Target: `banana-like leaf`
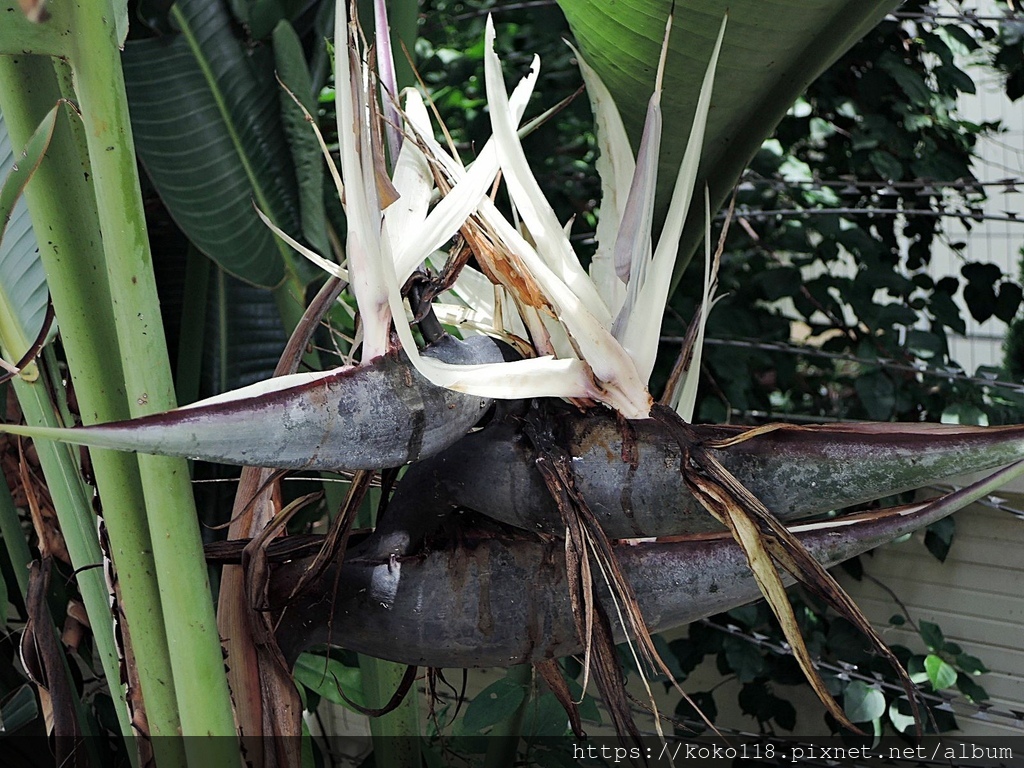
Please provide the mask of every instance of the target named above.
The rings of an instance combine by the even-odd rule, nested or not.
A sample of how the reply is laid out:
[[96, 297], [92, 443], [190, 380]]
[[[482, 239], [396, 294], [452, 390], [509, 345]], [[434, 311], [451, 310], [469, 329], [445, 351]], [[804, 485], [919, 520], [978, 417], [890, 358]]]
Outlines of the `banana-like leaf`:
[[[214, 268], [207, 308], [204, 351], [204, 391], [208, 393], [223, 393], [269, 379], [274, 371], [287, 340], [277, 304], [272, 294], [236, 279], [224, 272]], [[182, 343], [189, 344], [189, 339], [182, 339]]]
[[123, 57], [126, 85], [138, 155], [175, 220], [195, 245], [229, 272], [255, 284], [271, 288], [285, 277], [281, 246], [254, 213], [253, 200], [285, 231], [299, 232], [298, 194], [290, 151], [281, 125], [279, 87], [273, 76], [273, 62], [264, 49], [248, 54], [232, 32], [230, 18], [221, 4], [183, 0], [175, 5], [171, 14], [183, 31], [171, 39], [148, 39], [127, 43]]
[[[675, 4], [675, 17], [666, 69], [662, 105], [666, 134], [662, 146], [659, 196], [664, 205], [685, 148], [703, 76], [723, 16], [728, 12], [729, 26], [721, 53], [696, 189], [709, 185], [713, 207], [720, 206], [750, 159], [807, 85], [897, 5], [899, 0], [692, 0], [676, 3], [671, 0], [558, 0], [589, 66], [601, 77], [617, 104], [627, 130], [636, 145], [641, 135], [647, 100], [651, 92], [667, 15]], [[693, 210], [681, 235], [681, 254], [676, 271], [677, 278], [704, 235], [703, 213]]]
[[21, 355], [40, 331], [44, 320], [48, 298], [45, 273], [40, 259], [30, 216], [21, 191], [45, 150], [53, 131], [58, 108], [54, 107], [38, 130], [25, 154], [17, 155], [10, 141], [2, 115], [0, 115], [0, 233], [0, 311], [4, 316], [0, 322], [7, 331], [3, 337], [13, 342], [12, 335], [24, 336], [22, 349], [8, 351], [14, 354]]
[[[324, 160], [317, 139], [306, 118], [306, 114], [314, 114], [318, 106], [301, 42], [293, 27], [284, 19], [274, 27], [273, 40], [276, 71], [285, 89], [279, 94], [283, 122], [295, 166], [299, 190], [303, 234], [307, 241], [325, 255], [330, 249], [327, 232], [327, 222], [323, 198]], [[306, 112], [295, 103], [291, 94], [301, 103]]]

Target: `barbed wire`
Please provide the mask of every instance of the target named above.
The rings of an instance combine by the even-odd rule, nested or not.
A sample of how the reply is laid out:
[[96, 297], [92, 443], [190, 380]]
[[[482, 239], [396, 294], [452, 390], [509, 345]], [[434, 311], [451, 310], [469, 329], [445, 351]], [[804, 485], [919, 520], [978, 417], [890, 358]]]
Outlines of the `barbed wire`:
[[1019, 21], [1024, 20], [1024, 14], [1009, 10], [1001, 15], [981, 13], [969, 9], [956, 13], [943, 13], [927, 10], [917, 12], [903, 11], [893, 11], [888, 14], [887, 18], [899, 20], [918, 21], [957, 21], [980, 22], [985, 21], [1000, 22]]
[[[777, 217], [792, 218], [804, 218], [833, 215], [846, 216], [893, 216], [939, 218], [954, 218], [976, 222], [991, 221], [1014, 223], [1024, 223], [1024, 214], [1006, 210], [1003, 214], [990, 214], [978, 211], [953, 211], [945, 209], [917, 209], [861, 207], [784, 208], [780, 209], [755, 209], [737, 206], [734, 216], [738, 218], [746, 218], [761, 219]], [[725, 213], [719, 213], [715, 218], [720, 221], [725, 219]]]
[[[936, 709], [953, 712], [953, 702], [966, 711], [956, 712], [956, 716], [974, 720], [991, 722], [995, 716], [1012, 722], [1003, 724], [1024, 731], [1024, 712], [1000, 708], [982, 703], [971, 702], [964, 697], [942, 692], [930, 692], [918, 691], [921, 699], [935, 705]], [[877, 688], [887, 690], [898, 695], [903, 695], [903, 688], [898, 682], [884, 680], [878, 673], [866, 674], [859, 672], [857, 666], [851, 663], [842, 663], [834, 664], [819, 658], [814, 661], [818, 668], [832, 673], [843, 680], [858, 680]], [[792, 656], [792, 651], [788, 644], [777, 643], [769, 637], [756, 632], [748, 632], [734, 624], [723, 625], [714, 623], [708, 619], [700, 619], [699, 623], [744, 641], [779, 656]]]
[[1004, 194], [1015, 194], [1024, 192], [1024, 177], [1007, 177], [995, 180], [983, 181], [968, 179], [943, 180], [920, 179], [905, 181], [891, 181], [868, 179], [863, 179], [850, 175], [832, 179], [815, 179], [799, 180], [763, 177], [748, 172], [740, 181], [738, 186], [741, 191], [745, 188], [756, 187], [767, 187], [779, 192], [794, 188], [805, 188], [813, 190], [827, 189], [841, 195], [858, 195], [863, 194], [862, 190], [875, 191], [879, 194], [896, 195], [898, 190], [917, 190], [920, 196], [934, 196], [945, 190], [979, 193], [986, 189], [1002, 188], [995, 191]]
[[[846, 353], [829, 352], [815, 347], [784, 342], [762, 341], [754, 339], [730, 339], [706, 337], [704, 341], [705, 345], [734, 347], [812, 357], [862, 365], [872, 367], [982, 386], [996, 387], [1024, 395], [1024, 383], [1010, 382], [987, 376], [971, 376], [956, 368], [934, 368], [902, 363], [890, 358], [868, 358]], [[682, 344], [684, 336], [662, 336], [661, 341], [667, 343]]]

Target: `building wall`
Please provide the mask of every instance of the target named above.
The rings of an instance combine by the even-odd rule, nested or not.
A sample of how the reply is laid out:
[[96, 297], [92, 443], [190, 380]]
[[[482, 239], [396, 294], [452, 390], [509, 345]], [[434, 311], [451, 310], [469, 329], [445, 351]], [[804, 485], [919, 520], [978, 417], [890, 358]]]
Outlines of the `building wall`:
[[[965, 242], [967, 247], [960, 253], [940, 243], [933, 252], [932, 271], [937, 279], [950, 274], [959, 277], [964, 260], [997, 264], [1010, 278], [1024, 279], [1020, 274], [1021, 250], [1024, 245], [1024, 184], [1001, 184], [996, 182], [1024, 178], [1024, 101], [1010, 102], [999, 79], [978, 76], [977, 70], [967, 69], [976, 81], [977, 94], [961, 96], [961, 115], [975, 122], [1001, 122], [1000, 133], [981, 139], [977, 148], [979, 157], [972, 169], [979, 182], [984, 183], [988, 199], [983, 207], [985, 214], [997, 216], [1017, 216], [1016, 221], [994, 221], [973, 222], [969, 231], [960, 220], [950, 218], [945, 221], [950, 243]], [[951, 354], [970, 374], [980, 366], [999, 366], [1002, 361], [1002, 343], [1007, 326], [995, 317], [979, 324], [964, 309], [967, 320], [967, 334], [951, 340]], [[979, 15], [999, 15], [999, 8], [990, 0], [977, 0], [972, 5]]]
[[[865, 571], [888, 587], [899, 598], [914, 621], [926, 620], [940, 625], [947, 640], [960, 644], [966, 652], [980, 658], [990, 671], [975, 678], [991, 697], [987, 714], [960, 697], [951, 702], [962, 732], [974, 736], [1024, 734], [1024, 547], [1024, 520], [1006, 511], [976, 504], [956, 514], [955, 539], [945, 562], [940, 564], [923, 545], [923, 532], [902, 542], [883, 546], [864, 558]], [[889, 624], [890, 617], [901, 612], [898, 604], [881, 587], [867, 579], [857, 582], [844, 575], [840, 580], [889, 644], [903, 644], [920, 653], [924, 649], [922, 641], [910, 627], [894, 627]], [[1024, 496], [1015, 493], [1008, 502], [1024, 509]]]

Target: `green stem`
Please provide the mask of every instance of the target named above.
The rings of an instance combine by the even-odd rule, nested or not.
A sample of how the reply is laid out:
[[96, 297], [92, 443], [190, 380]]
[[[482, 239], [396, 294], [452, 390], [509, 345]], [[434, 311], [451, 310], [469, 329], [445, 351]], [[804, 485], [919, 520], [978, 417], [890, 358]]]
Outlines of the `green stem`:
[[31, 54], [61, 56], [66, 54], [66, 42], [72, 32], [67, 17], [60, 5], [46, 3], [47, 10], [52, 17], [44, 23], [36, 23], [28, 20], [16, 0], [7, 0], [0, 3], [0, 16], [3, 20], [3, 24], [0, 28], [0, 55], [22, 55]]
[[[418, 698], [414, 688], [396, 709], [383, 716], [370, 719], [375, 765], [390, 768], [421, 768], [420, 737]], [[360, 654], [359, 662], [362, 679], [362, 687], [367, 706], [379, 707], [387, 703], [399, 685], [408, 667], [404, 665], [378, 659]]]
[[[84, 122], [106, 260], [106, 270], [121, 358], [132, 363], [123, 368], [129, 411], [133, 417], [174, 408], [174, 394], [147, 236], [124, 83], [110, 9], [102, 13], [95, 3], [78, 2], [73, 5], [75, 28], [71, 58], [75, 89]], [[235, 728], [186, 461], [140, 454], [137, 459], [143, 485], [154, 561], [161, 590], [163, 615], [182, 731], [187, 736], [232, 736]], [[211, 747], [188, 741], [185, 749], [198, 755]]]
[[[102, 570], [91, 566], [102, 562], [103, 556], [96, 536], [95, 515], [91, 506], [92, 493], [83, 480], [71, 446], [40, 440], [35, 447], [57, 513], [61, 531], [73, 565], [78, 571], [76, 579], [90, 622], [104, 674], [109, 682], [122, 732], [129, 736], [132, 732], [124, 691], [119, 684], [120, 669], [109, 604], [109, 594]], [[19, 402], [27, 423], [34, 426], [63, 426], [56, 417], [42, 378], [31, 383], [16, 376], [13, 382]]]
[[490, 729], [488, 747], [483, 768], [503, 768], [514, 764], [520, 739], [524, 717], [531, 698], [533, 675], [533, 668], [528, 664], [510, 667], [506, 672], [507, 679], [523, 687], [526, 692], [516, 710], [507, 718], [497, 723]]
[[[109, 314], [110, 299], [102, 272], [103, 258], [88, 164], [76, 144], [76, 122], [61, 118], [49, 150], [25, 193], [36, 232], [45, 234], [37, 238], [56, 312], [61, 322], [63, 343], [75, 385], [82, 417], [86, 424], [128, 417], [123, 390], [119, 387], [121, 364]], [[160, 609], [160, 595], [155, 577], [135, 457], [108, 451], [93, 451], [92, 458], [121, 587], [121, 606], [126, 619], [146, 704], [146, 715], [153, 735], [174, 735], [180, 728]], [[13, 143], [23, 145], [39, 121], [61, 95], [50, 60], [38, 57], [0, 57], [0, 103]], [[109, 608], [104, 603], [101, 615], [90, 613], [92, 626], [98, 635], [110, 626]], [[123, 698], [118, 671], [108, 678], [115, 701]], [[126, 739], [133, 734], [125, 716], [121, 719]], [[75, 567], [97, 562], [91, 558]], [[23, 403], [27, 413], [35, 406]], [[94, 513], [87, 506], [90, 523]]]

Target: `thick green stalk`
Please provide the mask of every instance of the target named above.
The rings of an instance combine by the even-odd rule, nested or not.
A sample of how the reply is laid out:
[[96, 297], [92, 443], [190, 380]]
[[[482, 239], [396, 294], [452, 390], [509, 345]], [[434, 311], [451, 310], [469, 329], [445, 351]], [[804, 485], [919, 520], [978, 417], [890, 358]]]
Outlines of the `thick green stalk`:
[[[174, 408], [174, 394], [146, 230], [127, 103], [112, 16], [106, 3], [80, 2], [73, 5], [75, 35], [70, 54], [76, 93], [84, 122], [106, 260], [106, 270], [119, 346], [125, 362], [124, 377], [130, 415], [137, 416]], [[183, 460], [141, 455], [137, 457], [143, 486], [173, 676], [183, 735], [229, 736], [236, 733], [187, 466]], [[210, 746], [189, 741], [186, 747], [208, 752]]]
[[[369, 719], [373, 744], [375, 765], [391, 768], [420, 768], [422, 762], [419, 739], [420, 735], [418, 697], [414, 688], [395, 710], [383, 716]], [[400, 684], [408, 667], [404, 665], [378, 659], [360, 654], [359, 665], [362, 676], [362, 689], [368, 706], [380, 707], [387, 703]]]
[[66, 51], [66, 43], [69, 33], [66, 15], [55, 2], [56, 8], [46, 8], [52, 17], [45, 23], [35, 23], [27, 19], [17, 0], [6, 0], [0, 3], [0, 16], [3, 20], [3, 29], [0, 33], [0, 54], [33, 54], [63, 56]]
[[[110, 299], [103, 271], [103, 256], [87, 159], [79, 152], [75, 132], [81, 125], [62, 118], [46, 155], [25, 194], [36, 232], [54, 306], [61, 323], [62, 337], [84, 422], [89, 424], [128, 417], [121, 379], [121, 361], [110, 315]], [[152, 734], [173, 736], [180, 728], [161, 609], [135, 456], [108, 451], [92, 451], [93, 469], [100, 492], [121, 590], [122, 609], [127, 619]], [[14, 144], [23, 144], [43, 116], [60, 96], [51, 62], [44, 57], [0, 57], [0, 103]], [[95, 629], [109, 625], [109, 611], [105, 605], [103, 615], [92, 617]], [[109, 679], [112, 690], [119, 690], [119, 674]], [[57, 69], [66, 76], [66, 68], [59, 64]]]
[[[119, 683], [120, 669], [109, 604], [109, 596], [102, 569], [88, 567], [102, 562], [103, 557], [96, 534], [96, 520], [91, 505], [92, 492], [83, 481], [73, 447], [49, 441], [37, 441], [36, 449], [48, 488], [56, 510], [62, 534], [74, 567], [78, 570], [76, 579], [90, 622], [99, 657], [114, 700], [122, 733], [129, 736], [132, 732], [123, 688]], [[60, 426], [41, 377], [30, 383], [16, 376], [13, 382], [26, 423], [35, 426]]]

